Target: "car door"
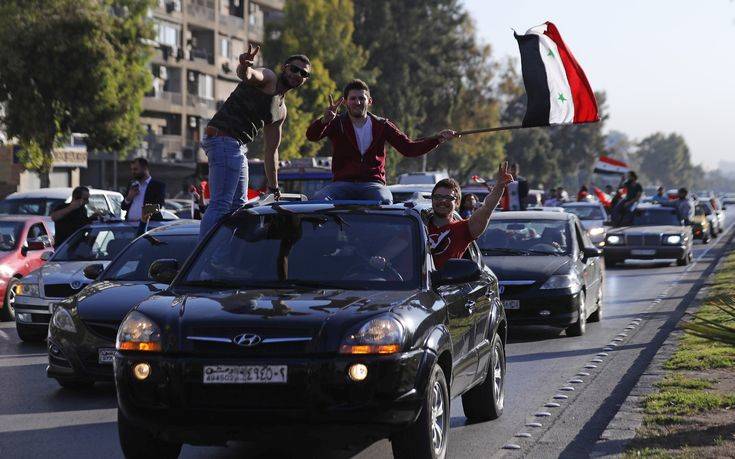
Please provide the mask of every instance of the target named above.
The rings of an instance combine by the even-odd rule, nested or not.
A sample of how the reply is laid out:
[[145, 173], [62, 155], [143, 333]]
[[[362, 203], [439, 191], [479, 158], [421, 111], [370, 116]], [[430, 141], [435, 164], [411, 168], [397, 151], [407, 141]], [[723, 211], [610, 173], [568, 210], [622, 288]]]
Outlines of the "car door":
[[474, 333], [473, 346], [477, 355], [478, 363], [475, 374], [472, 379], [475, 380], [479, 377], [478, 370], [484, 369], [490, 356], [490, 348], [488, 339], [488, 329], [490, 321], [490, 314], [492, 306], [488, 292], [491, 285], [490, 281], [491, 277], [486, 274], [479, 249], [474, 241], [469, 247], [466, 253], [466, 258], [470, 259], [480, 267], [482, 274], [480, 279], [467, 283], [467, 307], [468, 311], [472, 316], [474, 327]]
[[[40, 222], [31, 225], [28, 229], [25, 239], [25, 243], [27, 246], [28, 241], [43, 241], [46, 246], [49, 247], [51, 243], [49, 235], [45, 226]], [[41, 256], [45, 250], [28, 250], [26, 257], [26, 267], [29, 272], [39, 268], [44, 262], [41, 258]]]
[[577, 256], [577, 261], [580, 265], [581, 270], [586, 293], [587, 304], [585, 305], [588, 312], [590, 311], [590, 305], [594, 305], [601, 292], [601, 273], [602, 267], [600, 257], [585, 257], [583, 252], [585, 247], [593, 248], [594, 246], [587, 233], [583, 230], [579, 221], [575, 219], [574, 224], [574, 228], [576, 235], [576, 241], [578, 249]]
[[448, 320], [448, 327], [452, 340], [453, 372], [453, 380], [451, 384], [450, 397], [458, 395], [470, 384], [476, 370], [477, 361], [473, 346], [475, 329], [473, 319], [472, 311], [468, 310], [467, 299], [467, 293], [469, 286], [465, 283], [441, 285], [436, 292], [442, 297], [446, 304]]

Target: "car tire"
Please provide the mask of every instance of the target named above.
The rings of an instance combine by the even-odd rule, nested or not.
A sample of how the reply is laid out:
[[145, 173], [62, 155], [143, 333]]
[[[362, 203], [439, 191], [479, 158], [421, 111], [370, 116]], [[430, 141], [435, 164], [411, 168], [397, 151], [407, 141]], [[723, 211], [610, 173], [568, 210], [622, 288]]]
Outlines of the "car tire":
[[4, 298], [3, 299], [3, 307], [0, 311], [0, 321], [11, 321], [15, 320], [15, 309], [14, 311], [15, 296], [14, 287], [19, 283], [19, 279], [16, 277], [11, 277], [8, 281]]
[[689, 264], [692, 258], [692, 257], [691, 253], [687, 253], [683, 258], [677, 259], [676, 263], [678, 267], [679, 266], [685, 266]]
[[584, 291], [580, 291], [580, 299], [578, 308], [579, 318], [577, 322], [566, 328], [566, 332], [567, 336], [581, 336], [585, 334], [586, 328], [587, 317], [586, 312], [586, 295]]
[[94, 381], [74, 380], [69, 380], [57, 379], [58, 384], [63, 388], [68, 390], [75, 391], [80, 391], [92, 389], [94, 385]]
[[588, 323], [598, 322], [601, 320], [602, 316], [603, 299], [602, 286], [596, 303], [597, 308], [594, 312], [590, 314], [587, 320]]
[[39, 331], [37, 327], [31, 326], [24, 324], [16, 322], [16, 330], [19, 337], [22, 341], [35, 343], [42, 342], [46, 337], [46, 333]]
[[504, 406], [504, 380], [506, 372], [506, 359], [502, 339], [496, 334], [492, 341], [490, 358], [485, 381], [462, 395], [462, 405], [465, 416], [472, 422], [481, 422], [496, 419], [502, 415]]
[[180, 454], [182, 446], [181, 444], [167, 442], [158, 438], [150, 432], [139, 427], [128, 420], [118, 408], [118, 430], [121, 447], [125, 457], [129, 459], [141, 459], [154, 457], [162, 459], [177, 458]]
[[618, 262], [612, 259], [605, 257], [605, 266], [608, 267], [612, 267], [616, 266]]
[[427, 388], [427, 395], [424, 399], [419, 417], [413, 425], [407, 429], [392, 435], [390, 440], [394, 457], [398, 459], [421, 459], [425, 458], [438, 459], [445, 459], [447, 450], [447, 436], [449, 432], [450, 408], [449, 390], [443, 370], [439, 365], [435, 364], [431, 371]]

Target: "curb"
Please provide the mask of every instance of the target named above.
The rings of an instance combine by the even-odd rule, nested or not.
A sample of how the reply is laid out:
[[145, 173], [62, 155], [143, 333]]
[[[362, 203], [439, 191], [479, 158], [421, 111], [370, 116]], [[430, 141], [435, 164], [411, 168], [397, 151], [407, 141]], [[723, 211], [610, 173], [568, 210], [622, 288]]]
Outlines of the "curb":
[[[656, 390], [655, 384], [670, 372], [662, 367], [674, 353], [684, 332], [678, 328], [678, 323], [676, 328], [672, 331], [661, 346], [615, 415], [601, 435], [590, 454], [591, 458], [612, 457], [618, 457], [622, 456], [631, 440], [635, 438], [637, 429], [642, 425], [644, 415], [641, 403], [646, 396]], [[693, 314], [699, 309], [705, 299], [713, 282], [714, 276], [721, 266], [732, 248], [735, 233], [728, 235], [728, 239], [723, 246], [723, 252], [713, 270], [707, 278], [691, 303], [686, 309], [685, 314], [679, 323], [685, 319], [687, 314]]]

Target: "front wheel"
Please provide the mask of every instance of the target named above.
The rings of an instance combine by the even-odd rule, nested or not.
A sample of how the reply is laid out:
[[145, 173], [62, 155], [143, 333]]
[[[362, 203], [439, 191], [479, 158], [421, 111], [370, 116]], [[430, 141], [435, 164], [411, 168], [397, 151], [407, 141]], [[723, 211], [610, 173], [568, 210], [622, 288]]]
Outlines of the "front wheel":
[[174, 459], [179, 456], [182, 446], [181, 444], [165, 442], [154, 435], [129, 421], [118, 408], [118, 430], [121, 447], [126, 458], [131, 459], [157, 458], [166, 459]]
[[15, 320], [15, 312], [14, 308], [15, 300], [15, 289], [16, 285], [20, 282], [18, 278], [12, 276], [8, 281], [4, 298], [3, 299], [3, 306], [0, 310], [0, 321], [11, 321]]
[[472, 422], [481, 422], [496, 419], [502, 415], [504, 404], [504, 379], [506, 372], [506, 359], [502, 341], [498, 335], [495, 335], [492, 342], [491, 349], [491, 356], [485, 381], [479, 385], [462, 395], [462, 405], [465, 416]]
[[677, 259], [677, 266], [685, 266], [689, 264], [690, 263], [692, 259], [692, 255], [691, 253], [687, 253], [683, 258]]
[[420, 415], [415, 423], [407, 429], [391, 436], [391, 442], [393, 453], [395, 458], [421, 459], [425, 458], [436, 459], [444, 459], [447, 451], [447, 438], [449, 431], [450, 408], [449, 401], [449, 392], [445, 376], [440, 366], [435, 364], [430, 373], [427, 395], [423, 403]]
[[579, 316], [578, 321], [573, 324], [566, 329], [567, 336], [580, 336], [584, 334], [586, 330], [587, 315], [586, 314], [586, 296], [584, 291], [581, 291], [579, 297], [578, 314]]

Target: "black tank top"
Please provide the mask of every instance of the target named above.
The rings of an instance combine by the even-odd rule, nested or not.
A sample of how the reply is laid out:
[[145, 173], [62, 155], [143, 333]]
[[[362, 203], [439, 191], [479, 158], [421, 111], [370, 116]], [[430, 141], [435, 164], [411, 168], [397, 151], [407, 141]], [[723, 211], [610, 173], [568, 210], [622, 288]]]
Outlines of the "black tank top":
[[284, 96], [280, 94], [267, 94], [259, 89], [240, 82], [211, 120], [209, 125], [226, 131], [243, 143], [251, 143], [265, 125], [281, 121]]

